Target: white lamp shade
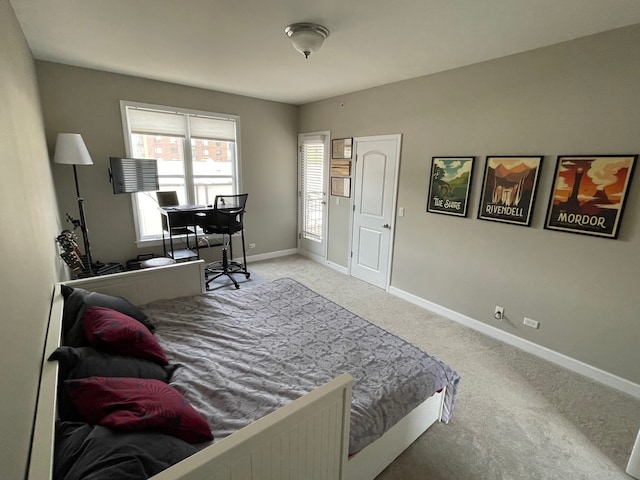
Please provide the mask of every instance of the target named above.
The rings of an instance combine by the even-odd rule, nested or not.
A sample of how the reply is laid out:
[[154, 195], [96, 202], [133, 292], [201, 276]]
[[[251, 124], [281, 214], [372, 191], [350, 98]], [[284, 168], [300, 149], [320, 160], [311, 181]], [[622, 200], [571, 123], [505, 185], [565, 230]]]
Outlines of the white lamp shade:
[[87, 165], [92, 165], [93, 162], [85, 144], [80, 134], [60, 133], [57, 137], [55, 151], [53, 161], [58, 164]]

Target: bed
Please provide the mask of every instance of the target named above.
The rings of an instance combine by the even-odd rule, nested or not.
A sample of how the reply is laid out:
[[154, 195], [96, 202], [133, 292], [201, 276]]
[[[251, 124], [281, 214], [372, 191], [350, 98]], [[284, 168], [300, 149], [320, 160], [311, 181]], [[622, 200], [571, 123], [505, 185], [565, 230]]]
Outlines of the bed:
[[[155, 336], [173, 364], [181, 364], [170, 381], [213, 426], [215, 441], [153, 477], [158, 480], [220, 478], [238, 479], [279, 478], [373, 479], [434, 422], [449, 419], [453, 411], [458, 375], [442, 362], [427, 355], [421, 360], [431, 362], [437, 372], [428, 373], [421, 383], [433, 383], [427, 398], [411, 389], [401, 390], [399, 397], [411, 398], [407, 413], [397, 414], [392, 407], [401, 399], [392, 399], [386, 406], [381, 400], [386, 380], [366, 373], [382, 361], [375, 356], [385, 342], [403, 342], [389, 333], [386, 340], [375, 340], [378, 328], [290, 279], [283, 279], [237, 292], [205, 294], [202, 261], [67, 282], [68, 286], [123, 297], [141, 308], [156, 324]], [[62, 285], [57, 285], [54, 291], [40, 386], [28, 479], [51, 478], [56, 410], [58, 364], [47, 360], [60, 346], [62, 331]], [[341, 344], [354, 342], [357, 336], [376, 343], [366, 358]], [[348, 333], [327, 343], [326, 335], [332, 335], [331, 318]], [[235, 401], [252, 390], [257, 392], [260, 401]], [[368, 420], [379, 428], [374, 434], [361, 427]], [[319, 324], [307, 331], [305, 325], [313, 325], [313, 318], [328, 313]], [[195, 344], [211, 345], [202, 353], [194, 354]], [[362, 390], [373, 392], [373, 401], [364, 399]], [[363, 365], [360, 369], [344, 366], [355, 362], [350, 358]], [[291, 372], [286, 363], [296, 364], [301, 370]], [[377, 417], [369, 413], [372, 404], [380, 413]], [[406, 343], [407, 355], [418, 354]], [[247, 371], [233, 373], [238, 365]], [[247, 370], [255, 370], [256, 375], [249, 377]], [[224, 421], [225, 410], [233, 411]], [[276, 338], [275, 347], [266, 340]], [[226, 387], [233, 382], [239, 390]], [[366, 377], [376, 377], [368, 385]], [[277, 387], [287, 381], [288, 388]], [[186, 324], [193, 328], [185, 334]]]

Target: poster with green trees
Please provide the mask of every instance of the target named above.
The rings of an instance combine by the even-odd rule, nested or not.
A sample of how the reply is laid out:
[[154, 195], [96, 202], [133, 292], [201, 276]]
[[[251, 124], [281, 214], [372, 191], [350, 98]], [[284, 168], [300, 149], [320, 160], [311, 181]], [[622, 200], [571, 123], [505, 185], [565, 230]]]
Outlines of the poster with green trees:
[[427, 212], [466, 217], [473, 167], [475, 157], [433, 157], [432, 161], [428, 195]]

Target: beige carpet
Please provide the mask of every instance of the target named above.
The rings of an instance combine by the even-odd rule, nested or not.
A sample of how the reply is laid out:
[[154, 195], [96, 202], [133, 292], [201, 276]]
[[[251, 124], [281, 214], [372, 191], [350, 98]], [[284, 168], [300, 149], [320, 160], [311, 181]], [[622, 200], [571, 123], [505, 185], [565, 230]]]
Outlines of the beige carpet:
[[[378, 480], [551, 479], [631, 480], [624, 472], [640, 423], [640, 400], [590, 380], [402, 300], [377, 288], [300, 256], [291, 256], [251, 263], [248, 268], [262, 280], [291, 277], [364, 318], [400, 336], [446, 362], [462, 376], [454, 415], [450, 424], [435, 424], [379, 476]], [[240, 288], [250, 288], [250, 280]]]

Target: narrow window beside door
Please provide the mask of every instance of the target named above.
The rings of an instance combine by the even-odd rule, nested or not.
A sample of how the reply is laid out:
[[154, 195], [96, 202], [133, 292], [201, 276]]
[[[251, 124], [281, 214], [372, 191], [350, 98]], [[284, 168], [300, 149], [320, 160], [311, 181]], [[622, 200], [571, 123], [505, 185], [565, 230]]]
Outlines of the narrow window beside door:
[[305, 139], [300, 147], [301, 151], [301, 175], [302, 219], [302, 226], [301, 233], [303, 237], [309, 240], [321, 242], [324, 237], [323, 224], [324, 179], [324, 142], [319, 138], [317, 139]]
[[298, 142], [299, 150], [299, 229], [298, 252], [320, 261], [326, 258], [327, 214], [327, 182], [329, 139], [329, 132], [308, 134], [300, 134]]

